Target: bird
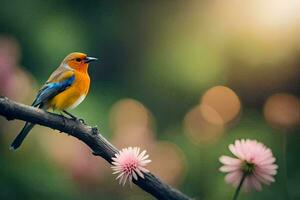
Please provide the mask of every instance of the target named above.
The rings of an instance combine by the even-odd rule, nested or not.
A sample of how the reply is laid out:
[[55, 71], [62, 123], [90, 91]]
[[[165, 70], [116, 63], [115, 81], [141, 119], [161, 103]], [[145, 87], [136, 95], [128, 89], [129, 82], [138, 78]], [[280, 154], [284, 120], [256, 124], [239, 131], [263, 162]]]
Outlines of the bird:
[[[78, 52], [73, 52], [66, 56], [63, 60], [59, 66], [50, 76], [46, 82], [37, 93], [36, 97], [31, 106], [39, 108], [45, 110], [51, 109], [56, 110], [61, 112], [61, 114], [64, 113], [73, 119], [78, 120], [75, 116], [68, 112], [67, 109], [72, 109], [78, 106], [85, 98], [88, 93], [90, 85], [90, 78], [88, 72], [88, 68], [90, 63], [99, 59], [87, 56], [86, 54]], [[19, 148], [26, 137], [35, 124], [33, 123], [26, 122], [24, 126], [20, 132], [13, 141], [9, 149], [15, 150]]]

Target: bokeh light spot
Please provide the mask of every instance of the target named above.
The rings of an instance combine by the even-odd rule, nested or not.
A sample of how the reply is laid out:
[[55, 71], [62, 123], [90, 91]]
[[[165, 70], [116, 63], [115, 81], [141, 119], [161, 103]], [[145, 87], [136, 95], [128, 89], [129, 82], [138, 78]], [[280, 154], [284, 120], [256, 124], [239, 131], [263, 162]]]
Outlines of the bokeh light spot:
[[141, 103], [135, 100], [131, 99], [122, 99], [113, 105], [110, 115], [110, 125], [113, 132], [113, 136], [112, 140], [114, 145], [115, 145], [119, 148], [122, 148], [130, 146], [138, 146], [147, 149], [154, 142], [155, 136], [152, 129], [152, 116], [146, 107]]
[[220, 115], [214, 108], [208, 105], [203, 104], [202, 103], [199, 107], [202, 114], [202, 117], [207, 121], [213, 124], [220, 125], [224, 124], [223, 118]]
[[299, 126], [300, 122], [300, 99], [295, 96], [289, 94], [279, 93], [273, 95], [268, 98], [265, 104], [264, 109], [264, 116], [268, 123], [269, 123], [274, 127], [286, 129], [290, 128], [294, 128], [295, 126]]
[[233, 120], [238, 114], [240, 110], [241, 106], [240, 100], [239, 99], [235, 92], [229, 88], [224, 86], [216, 86], [206, 91], [202, 98], [201, 103], [201, 112], [204, 119], [210, 123], [215, 124], [225, 124]]
[[223, 132], [224, 128], [222, 124], [217, 125], [209, 123], [203, 118], [200, 106], [197, 106], [187, 113], [184, 119], [184, 131], [190, 141], [195, 144], [208, 144], [216, 142], [221, 136]]
[[113, 105], [110, 115], [110, 125], [112, 129], [115, 129], [122, 128], [130, 126], [138, 126], [149, 127], [151, 124], [151, 119], [149, 111], [139, 102], [135, 100], [131, 99], [122, 99]]
[[184, 178], [186, 170], [187, 165], [185, 156], [179, 147], [173, 143], [169, 142], [157, 142], [153, 147], [150, 153], [150, 157], [152, 161], [149, 165], [149, 170], [155, 174], [159, 177], [165, 182], [172, 185], [177, 185], [182, 182]]

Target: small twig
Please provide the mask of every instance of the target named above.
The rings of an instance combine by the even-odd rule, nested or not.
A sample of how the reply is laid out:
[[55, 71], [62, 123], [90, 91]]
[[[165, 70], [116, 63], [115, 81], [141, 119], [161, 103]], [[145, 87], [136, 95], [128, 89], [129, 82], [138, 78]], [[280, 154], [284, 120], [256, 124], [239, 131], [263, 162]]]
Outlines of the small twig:
[[[0, 115], [4, 116], [9, 120], [17, 119], [37, 124], [61, 131], [66, 133], [82, 141], [91, 148], [94, 155], [100, 156], [111, 164], [112, 158], [118, 151], [118, 149], [108, 142], [98, 131], [97, 127], [93, 127], [93, 128], [74, 120], [66, 118], [62, 121], [62, 116], [52, 113], [47, 112], [40, 109], [29, 106], [12, 101], [5, 97], [0, 97]], [[144, 179], [141, 178], [133, 182], [138, 186], [158, 199], [163, 200], [187, 200], [191, 199], [184, 194], [168, 185], [164, 183], [158, 178], [150, 173], [146, 173]]]

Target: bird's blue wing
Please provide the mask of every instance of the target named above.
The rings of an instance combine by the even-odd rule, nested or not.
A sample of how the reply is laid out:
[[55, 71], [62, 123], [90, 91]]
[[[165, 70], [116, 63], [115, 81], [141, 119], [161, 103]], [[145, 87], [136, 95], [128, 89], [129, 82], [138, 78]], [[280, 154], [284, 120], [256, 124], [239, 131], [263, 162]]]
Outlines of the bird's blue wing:
[[43, 103], [52, 98], [66, 89], [70, 86], [71, 86], [75, 79], [75, 77], [74, 75], [60, 82], [58, 82], [46, 83], [41, 89], [38, 93], [36, 98], [34, 102], [32, 104], [33, 107], [41, 106]]

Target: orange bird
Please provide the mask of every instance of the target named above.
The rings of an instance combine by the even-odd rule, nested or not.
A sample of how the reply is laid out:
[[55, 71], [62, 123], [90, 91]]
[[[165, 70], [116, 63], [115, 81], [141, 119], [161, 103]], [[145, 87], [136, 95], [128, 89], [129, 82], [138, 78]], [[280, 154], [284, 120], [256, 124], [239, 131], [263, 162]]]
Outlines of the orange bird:
[[[90, 79], [88, 73], [88, 67], [90, 62], [97, 60], [97, 58], [89, 57], [83, 53], [74, 52], [66, 56], [60, 65], [51, 75], [47, 81], [39, 91], [32, 105], [32, 106], [40, 108], [46, 110], [50, 108], [61, 111], [73, 118], [77, 120], [75, 116], [65, 110], [70, 109], [77, 107], [85, 98], [89, 90], [90, 83]], [[26, 123], [21, 131], [14, 140], [11, 145], [11, 149], [16, 150], [22, 143], [25, 138], [29, 132], [34, 126], [34, 124], [27, 122]]]

